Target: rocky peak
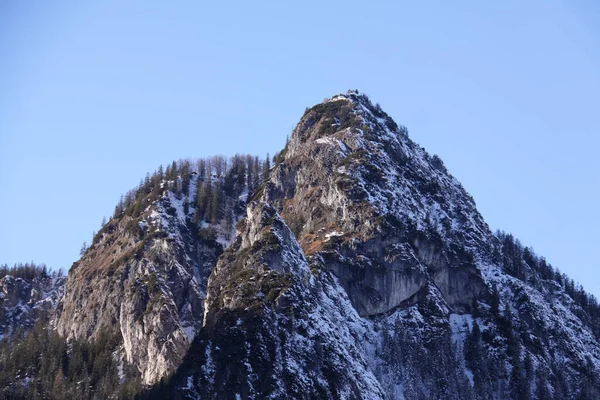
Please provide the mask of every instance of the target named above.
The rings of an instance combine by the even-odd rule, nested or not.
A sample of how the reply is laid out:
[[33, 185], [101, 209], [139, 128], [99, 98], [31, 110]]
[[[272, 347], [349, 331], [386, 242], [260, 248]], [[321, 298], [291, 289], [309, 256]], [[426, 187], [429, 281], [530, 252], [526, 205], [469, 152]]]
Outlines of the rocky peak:
[[[115, 352], [124, 362], [138, 371], [144, 384], [154, 383], [174, 371], [181, 362], [190, 344], [202, 326], [208, 277], [224, 249], [231, 243], [233, 226], [242, 216], [252, 178], [259, 175], [258, 160], [248, 156], [236, 156], [230, 162], [221, 157], [200, 161], [193, 165], [188, 161], [173, 164], [163, 173], [162, 168], [135, 191], [127, 194], [129, 201], [118, 206], [114, 216], [100, 231], [83, 257], [71, 268], [61, 311], [55, 318], [58, 331], [64, 338], [94, 341], [108, 332], [119, 344]], [[250, 164], [254, 168], [252, 173], [247, 173]]]
[[[173, 373], [168, 385], [159, 385], [146, 394], [151, 398], [243, 398], [446, 399], [599, 398], [600, 344], [600, 307], [596, 300], [508, 234], [492, 234], [468, 194], [440, 161], [410, 140], [406, 131], [363, 95], [352, 90], [308, 109], [270, 171], [259, 171], [257, 158], [237, 158], [229, 166], [219, 157], [192, 170], [186, 163], [155, 175], [118, 209], [81, 260], [71, 268], [64, 298], [54, 322], [62, 337], [94, 340], [108, 331], [119, 339], [105, 353], [120, 362], [119, 384], [141, 377], [149, 385]], [[4, 298], [17, 285], [8, 278]]]
[[[567, 393], [579, 393], [584, 398], [594, 398], [595, 385], [580, 386], [594, 380], [600, 365], [600, 347], [585, 314], [552, 278], [545, 265], [509, 238], [493, 235], [477, 210], [474, 201], [436, 156], [431, 156], [409, 139], [406, 129], [399, 126], [367, 98], [353, 91], [307, 109], [270, 173], [259, 202], [249, 205], [246, 219], [238, 225], [238, 238], [219, 261], [209, 280], [206, 319], [201, 335], [190, 352], [190, 361], [178, 372], [171, 389], [183, 398], [234, 396], [244, 398], [404, 398], [411, 399], [532, 398], [534, 390], [536, 398], [568, 398]], [[299, 268], [282, 267], [285, 252], [291, 252]], [[515, 270], [528, 271], [519, 278], [513, 275]], [[305, 277], [307, 263], [311, 274]]]
[[[329, 143], [328, 138], [340, 137], [340, 133], [350, 129], [362, 139], [384, 142], [395, 140], [396, 135], [406, 138], [405, 127], [400, 127], [377, 105], [373, 105], [368, 97], [360, 94], [353, 89], [344, 94], [339, 94], [319, 104], [307, 109], [292, 136], [286, 149], [292, 157], [304, 144], [316, 141], [323, 143]], [[381, 129], [373, 129], [374, 125]], [[358, 136], [354, 140], [359, 140]]]
[[416, 302], [428, 284], [437, 285], [451, 306], [461, 310], [467, 309], [473, 298], [485, 290], [474, 259], [488, 260], [493, 252], [494, 238], [475, 207], [474, 201], [448, 172], [439, 158], [431, 156], [409, 139], [406, 129], [398, 125], [366, 96], [350, 91], [308, 109], [294, 131], [287, 146], [278, 157], [262, 200], [275, 204], [296, 235], [305, 253], [311, 255], [319, 253], [328, 258], [328, 265], [336, 274], [360, 313], [367, 315], [385, 313], [406, 302]]

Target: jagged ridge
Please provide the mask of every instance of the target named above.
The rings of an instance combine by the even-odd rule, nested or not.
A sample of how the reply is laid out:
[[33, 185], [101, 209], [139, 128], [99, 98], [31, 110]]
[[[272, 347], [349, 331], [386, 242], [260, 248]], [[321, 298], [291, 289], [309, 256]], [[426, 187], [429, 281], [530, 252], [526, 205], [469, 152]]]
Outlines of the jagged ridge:
[[[65, 337], [94, 337], [112, 329], [122, 340], [115, 348], [115, 357], [132, 366], [148, 384], [177, 370], [168, 384], [156, 386], [143, 396], [154, 398], [340, 398], [457, 399], [598, 398], [600, 362], [600, 309], [596, 301], [509, 235], [492, 233], [477, 211], [474, 201], [436, 156], [431, 156], [409, 139], [406, 128], [398, 125], [367, 97], [352, 90], [306, 110], [284, 150], [276, 156], [274, 168], [263, 167], [262, 182], [236, 167], [221, 173], [177, 165], [123, 201], [84, 257], [70, 271], [63, 306], [58, 306], [57, 327]], [[233, 188], [222, 198], [228, 212], [220, 214], [219, 201], [208, 202], [213, 185]], [[229, 233], [240, 217], [235, 236]]]
[[[205, 329], [202, 338], [190, 351], [191, 362], [184, 364], [170, 389], [183, 399], [206, 395], [231, 396], [236, 393], [245, 398], [277, 397], [273, 387], [283, 387], [296, 398], [320, 396], [340, 398], [521, 398], [576, 395], [592, 398], [598, 393], [594, 378], [600, 365], [600, 347], [591, 327], [577, 316], [583, 313], [552, 280], [543, 276], [541, 268], [525, 261], [523, 250], [509, 251], [510, 241], [492, 234], [477, 211], [473, 200], [448, 172], [439, 158], [428, 154], [408, 138], [407, 132], [364, 96], [352, 91], [307, 110], [272, 169], [261, 199], [277, 209], [298, 240], [318, 286], [339, 293], [347, 292], [349, 301], [362, 317], [350, 318], [338, 328], [355, 332], [346, 338], [310, 337], [320, 346], [331, 346], [341, 353], [346, 349], [359, 349], [353, 358], [343, 361], [351, 372], [364, 359], [378, 383], [366, 392], [363, 379], [351, 387], [350, 371], [327, 369], [328, 357], [308, 350], [278, 358], [299, 327], [310, 323], [311, 302], [297, 293], [293, 284], [269, 301], [257, 301], [255, 292], [237, 298], [238, 319], [218, 319], [218, 329]], [[246, 278], [253, 280], [256, 262], [271, 275], [291, 278], [269, 262], [251, 261], [260, 248], [247, 253], [240, 247], [228, 258], [222, 258], [208, 285], [218, 299], [231, 287], [245, 287]], [[226, 331], [229, 336], [235, 327], [239, 341], [227, 345], [226, 355], [238, 351], [239, 364], [245, 366], [233, 374], [220, 375], [209, 387], [211, 374], [229, 361], [229, 357], [215, 357], [212, 347]], [[250, 304], [268, 316], [266, 324], [273, 330], [279, 320], [288, 321], [289, 329], [256, 334], [243, 318]], [[285, 370], [285, 366], [307, 356], [318, 360], [289, 380], [273, 371]], [[336, 302], [319, 316], [323, 324], [349, 307]], [[261, 351], [248, 351], [247, 346], [265, 342], [274, 347], [258, 363], [255, 358]], [[292, 324], [280, 304], [298, 304]], [[293, 237], [271, 250], [277, 253], [296, 246]], [[223, 312], [224, 303], [209, 304], [207, 315]], [[275, 380], [268, 388], [255, 386], [268, 376]], [[241, 228], [237, 241], [248, 242], [249, 231]], [[234, 264], [239, 273], [219, 273]], [[324, 381], [318, 377], [320, 372], [329, 377]]]

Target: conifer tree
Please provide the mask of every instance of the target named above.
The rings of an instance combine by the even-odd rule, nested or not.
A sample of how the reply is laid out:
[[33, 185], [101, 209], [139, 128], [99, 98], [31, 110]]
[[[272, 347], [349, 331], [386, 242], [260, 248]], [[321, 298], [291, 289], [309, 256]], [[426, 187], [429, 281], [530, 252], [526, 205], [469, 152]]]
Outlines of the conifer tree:
[[171, 165], [171, 174], [169, 178], [168, 176], [168, 179], [174, 181], [177, 179], [178, 173], [177, 163], [174, 160]]
[[204, 159], [200, 159], [198, 162], [198, 179], [199, 181], [203, 181], [206, 179], [207, 175], [206, 166], [206, 162]]
[[271, 167], [270, 161], [270, 157], [268, 153], [267, 152], [266, 160], [265, 158], [263, 169], [263, 173], [262, 177], [263, 181], [266, 181], [268, 179], [270, 170], [270, 165]]
[[251, 156], [247, 155], [246, 160], [246, 186], [249, 194], [250, 193], [252, 192], [254, 188], [253, 184], [254, 184], [253, 180], [254, 172], [254, 165], [253, 160]]
[[80, 249], [80, 251], [79, 253], [82, 258], [86, 252], [88, 248], [87, 242], [84, 241]]
[[219, 222], [221, 218], [221, 207], [222, 193], [222, 189], [218, 187], [215, 187], [211, 194], [210, 203], [210, 207], [207, 211], [209, 212], [209, 219], [210, 223], [215, 224]]
[[254, 165], [253, 172], [254, 170], [253, 183], [252, 185], [254, 189], [258, 188], [260, 184], [261, 173], [260, 162], [258, 156], [254, 156]]

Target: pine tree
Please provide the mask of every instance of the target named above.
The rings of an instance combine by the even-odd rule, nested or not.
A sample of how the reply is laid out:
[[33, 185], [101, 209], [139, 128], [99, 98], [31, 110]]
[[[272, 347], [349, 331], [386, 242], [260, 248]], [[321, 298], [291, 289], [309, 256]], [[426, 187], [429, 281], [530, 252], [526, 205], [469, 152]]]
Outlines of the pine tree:
[[256, 155], [254, 158], [254, 166], [253, 171], [254, 169], [253, 183], [252, 185], [254, 189], [258, 188], [260, 184], [261, 174], [261, 167], [259, 159]]
[[150, 188], [151, 184], [151, 178], [149, 172], [147, 172], [144, 181], [144, 188], [147, 194], [148, 193], [149, 193]]
[[254, 189], [254, 184], [253, 180], [254, 174], [254, 165], [253, 158], [249, 155], [247, 155], [246, 158], [246, 186], [248, 190], [248, 193], [251, 193]]
[[171, 170], [171, 165], [167, 165], [166, 169], [165, 170], [165, 179], [167, 182], [171, 180], [172, 173]]
[[265, 158], [262, 174], [262, 180], [265, 181], [268, 179], [270, 170], [270, 165], [271, 167], [270, 161], [270, 157], [268, 153], [267, 152], [266, 160]]
[[182, 161], [181, 162], [180, 172], [181, 178], [181, 191], [185, 197], [189, 195], [189, 187], [191, 179], [191, 165], [189, 160], [184, 160]]
[[178, 172], [177, 163], [174, 161], [172, 161], [170, 172], [171, 173], [170, 177], [168, 177], [169, 180], [174, 181], [176, 180], [178, 176]]
[[114, 218], [118, 218], [124, 211], [125, 210], [124, 199], [123, 195], [121, 195], [119, 200], [116, 206], [115, 207], [114, 214]]
[[221, 218], [221, 201], [223, 197], [221, 188], [216, 187], [212, 191], [212, 195], [210, 201], [210, 207], [208, 210], [210, 216], [209, 219], [210, 223], [215, 224], [219, 222]]
[[225, 159], [221, 156], [215, 156], [211, 158], [211, 163], [215, 170], [216, 178], [221, 179], [227, 169], [226, 163]]
[[236, 156], [236, 191], [236, 195], [239, 195], [245, 187], [246, 177], [246, 164], [241, 156]]
[[85, 254], [88, 248], [87, 242], [84, 241], [80, 249], [80, 257], [83, 257]]
[[212, 185], [209, 179], [206, 183], [202, 183], [198, 185], [197, 203], [196, 201], [197, 216], [196, 220], [198, 221], [210, 219], [209, 218], [206, 211], [210, 209], [210, 203], [212, 200]]
[[200, 159], [198, 162], [198, 180], [201, 181], [205, 181], [205, 180], [207, 176], [206, 166], [206, 162], [204, 159]]

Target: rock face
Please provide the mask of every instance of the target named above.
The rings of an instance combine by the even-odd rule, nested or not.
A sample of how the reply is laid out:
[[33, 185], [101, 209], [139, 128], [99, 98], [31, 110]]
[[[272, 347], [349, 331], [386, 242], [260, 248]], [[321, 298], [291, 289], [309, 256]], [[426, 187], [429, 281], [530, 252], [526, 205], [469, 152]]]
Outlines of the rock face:
[[307, 111], [300, 122], [272, 174], [264, 200], [276, 205], [286, 219], [292, 222], [303, 248], [308, 254], [322, 253], [361, 315], [370, 316], [386, 313], [405, 303], [414, 304], [422, 291], [431, 281], [439, 288], [449, 305], [466, 311], [473, 299], [486, 291], [480, 272], [474, 266], [474, 254], [489, 258], [493, 238], [478, 212], [472, 199], [447, 171], [438, 157], [431, 157], [409, 139], [405, 128], [399, 126], [378, 107], [373, 106], [366, 97], [351, 93], [345, 96], [338, 96]]
[[46, 320], [54, 311], [63, 294], [65, 278], [54, 275], [44, 274], [30, 279], [8, 275], [0, 279], [0, 339], [11, 334], [17, 329], [27, 330], [40, 320]]
[[262, 202], [248, 206], [248, 219], [240, 226], [240, 235], [219, 261], [209, 280], [205, 324], [182, 368], [187, 371], [186, 385], [176, 396], [195, 398], [296, 398], [300, 399], [321, 398], [380, 398], [383, 394], [375, 377], [369, 369], [360, 343], [367, 331], [366, 323], [362, 321], [333, 277], [319, 265], [310, 266], [289, 228], [272, 206]]
[[[70, 272], [60, 313], [56, 316], [56, 326], [59, 333], [68, 339], [72, 338], [93, 340], [102, 332], [110, 332], [121, 338], [126, 362], [138, 368], [144, 383], [149, 384], [156, 382], [170, 373], [179, 365], [196, 333], [202, 326], [207, 278], [223, 248], [223, 237], [201, 238], [198, 234], [198, 226], [191, 221], [196, 209], [190, 204], [198, 179], [197, 174], [189, 177], [189, 196], [175, 189], [166, 191], [135, 219], [125, 213], [122, 217], [113, 219], [101, 230], [92, 246]], [[180, 176], [174, 186], [182, 187], [184, 181]]]
[[[597, 398], [600, 393], [596, 377], [600, 371], [600, 327], [591, 316], [600, 314], [599, 304], [574, 289], [572, 284], [508, 234], [493, 234], [476, 209], [474, 201], [436, 156], [431, 156], [408, 138], [407, 132], [367, 98], [352, 91], [306, 110], [285, 149], [275, 157], [275, 164], [239, 227], [234, 244], [221, 256], [208, 281], [203, 327], [166, 391], [175, 398], [227, 398], [458, 399]], [[151, 393], [150, 397], [165, 396], [164, 388]]]
[[[284, 150], [275, 156], [273, 168], [260, 170], [258, 159], [238, 157], [228, 166], [220, 158], [191, 170], [185, 163], [156, 174], [118, 206], [114, 218], [105, 225], [83, 257], [70, 270], [64, 294], [50, 323], [65, 339], [94, 340], [108, 333], [119, 341], [108, 353], [136, 369], [149, 391], [140, 398], [307, 399], [596, 399], [600, 397], [600, 307], [594, 298], [504, 232], [493, 234], [478, 212], [473, 200], [437, 157], [430, 154], [410, 140], [406, 131], [366, 97], [353, 90], [306, 110]], [[1, 282], [3, 306], [26, 308], [25, 303], [42, 304], [49, 290], [4, 278]], [[164, 378], [167, 383], [150, 387]]]

